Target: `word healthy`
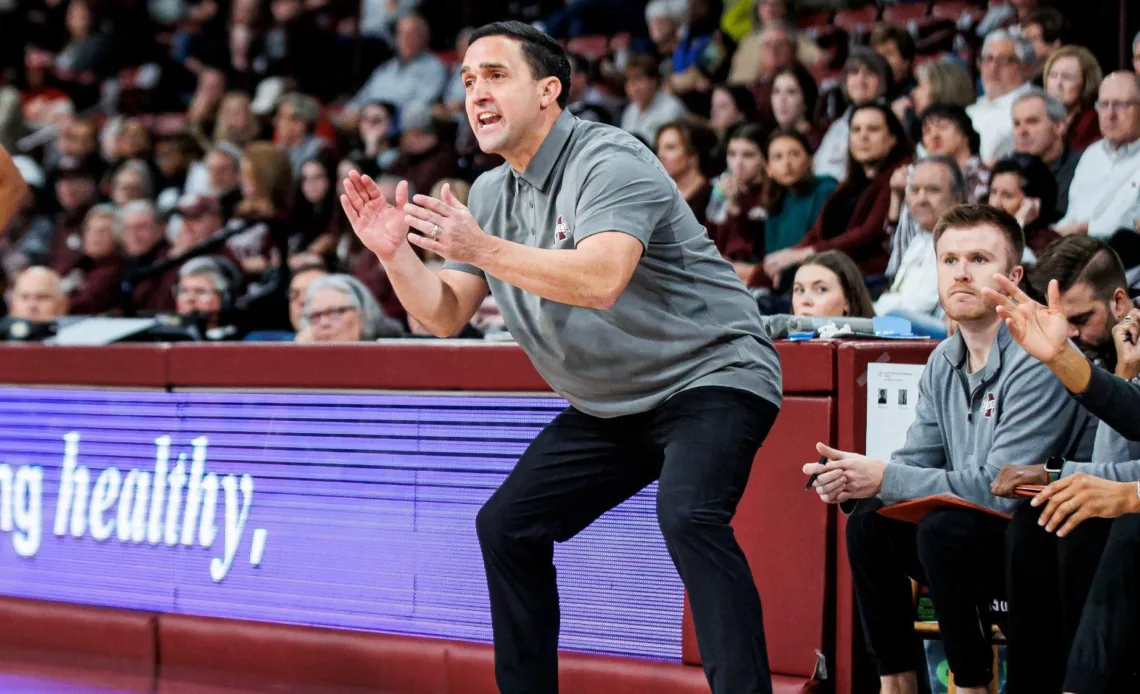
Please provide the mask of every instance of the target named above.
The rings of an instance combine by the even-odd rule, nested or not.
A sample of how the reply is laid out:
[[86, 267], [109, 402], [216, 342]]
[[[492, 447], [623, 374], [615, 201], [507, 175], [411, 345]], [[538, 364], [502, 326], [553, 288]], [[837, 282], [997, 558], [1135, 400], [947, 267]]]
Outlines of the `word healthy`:
[[[171, 436], [155, 438], [155, 463], [152, 472], [132, 468], [124, 475], [117, 467], [106, 467], [92, 480], [92, 471], [80, 463], [80, 433], [70, 431], [63, 436], [64, 448], [53, 528], [55, 537], [90, 538], [101, 543], [114, 539], [120, 543], [212, 548], [220, 532], [217, 524], [219, 502], [223, 502], [221, 532], [223, 538], [221, 556], [212, 557], [208, 568], [213, 582], [221, 582], [229, 573], [245, 529], [253, 501], [254, 481], [250, 474], [220, 476], [206, 470], [208, 439], [204, 436], [192, 439], [190, 458], [182, 452], [171, 467]], [[13, 466], [0, 462], [0, 532], [12, 533], [12, 546], [19, 557], [34, 558], [40, 549], [43, 529], [43, 467], [32, 465]], [[267, 533], [265, 529], [254, 529], [251, 539], [250, 564], [259, 567], [263, 558]]]

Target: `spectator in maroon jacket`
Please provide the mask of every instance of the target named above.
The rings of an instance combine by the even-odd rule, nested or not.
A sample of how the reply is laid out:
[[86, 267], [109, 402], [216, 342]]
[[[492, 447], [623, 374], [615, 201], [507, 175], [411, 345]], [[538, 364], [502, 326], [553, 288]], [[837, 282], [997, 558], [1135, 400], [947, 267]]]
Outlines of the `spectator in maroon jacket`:
[[173, 282], [170, 271], [159, 274], [149, 274], [144, 277], [135, 277], [136, 273], [143, 271], [167, 259], [170, 253], [170, 245], [165, 238], [162, 225], [158, 221], [153, 205], [146, 201], [134, 201], [119, 211], [119, 217], [122, 228], [121, 240], [126, 261], [123, 274], [125, 291], [129, 292], [124, 303], [128, 313], [156, 313], [169, 311], [174, 308], [174, 298], [171, 292]]
[[857, 105], [851, 115], [847, 180], [837, 188], [824, 205], [819, 218], [808, 234], [796, 247], [768, 255], [764, 262], [765, 273], [775, 288], [787, 287], [784, 274], [813, 254], [828, 250], [841, 250], [851, 256], [865, 276], [883, 275], [887, 265], [885, 221], [889, 210], [891, 195], [889, 182], [894, 170], [910, 161], [912, 149], [903, 127], [890, 108], [879, 102]]
[[763, 189], [765, 184], [764, 135], [759, 125], [744, 124], [730, 131], [728, 138], [727, 155], [728, 168], [716, 181], [713, 188], [707, 224], [708, 232], [723, 257], [731, 262], [741, 280], [748, 284], [757, 263], [764, 257], [765, 223], [767, 213], [763, 206]]
[[1063, 104], [1068, 112], [1068, 117], [1065, 143], [1070, 149], [1080, 152], [1101, 138], [1098, 115], [1095, 106], [1103, 76], [1099, 63], [1090, 51], [1082, 46], [1069, 45], [1060, 47], [1045, 64], [1044, 77], [1046, 91]]
[[86, 216], [83, 228], [81, 253], [65, 264], [54, 267], [62, 278], [62, 289], [67, 296], [71, 315], [97, 315], [117, 308], [121, 276], [123, 268], [123, 257], [118, 243], [119, 222], [115, 207], [104, 204], [93, 207]]
[[53, 266], [65, 263], [78, 253], [82, 244], [81, 235], [82, 223], [87, 212], [94, 203], [97, 190], [95, 167], [90, 159], [83, 160], [71, 157], [64, 157], [60, 161], [56, 171], [55, 191], [60, 210], [56, 218], [55, 230], [49, 255], [49, 261]]

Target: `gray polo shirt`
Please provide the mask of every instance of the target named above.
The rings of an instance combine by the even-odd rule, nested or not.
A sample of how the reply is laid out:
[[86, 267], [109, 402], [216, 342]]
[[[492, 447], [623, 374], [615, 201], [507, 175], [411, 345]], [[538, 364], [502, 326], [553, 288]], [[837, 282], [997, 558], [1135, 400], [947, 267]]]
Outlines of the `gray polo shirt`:
[[635, 236], [646, 249], [627, 287], [608, 311], [577, 307], [543, 299], [466, 264], [448, 263], [444, 267], [485, 277], [510, 332], [551, 387], [581, 411], [597, 417], [617, 417], [651, 410], [679, 391], [700, 386], [723, 386], [751, 392], [779, 406], [781, 399], [781, 372], [777, 353], [763, 329], [756, 303], [721, 255], [654, 154], [632, 136], [614, 127], [581, 120], [563, 111], [525, 171], [519, 174], [506, 164], [481, 176], [471, 189], [468, 207], [485, 232], [509, 241], [545, 249], [571, 249], [588, 236], [613, 230]]
[[1003, 466], [1042, 464], [1052, 455], [1087, 461], [1092, 452], [1097, 420], [1068, 395], [1063, 385], [1046, 367], [1018, 346], [1002, 323], [984, 368], [968, 375], [968, 351], [960, 333], [944, 341], [932, 353], [920, 380], [915, 419], [908, 429], [904, 446], [895, 452], [885, 470], [880, 497], [889, 504], [945, 493], [1009, 514], [1018, 501], [993, 496], [989, 486]]

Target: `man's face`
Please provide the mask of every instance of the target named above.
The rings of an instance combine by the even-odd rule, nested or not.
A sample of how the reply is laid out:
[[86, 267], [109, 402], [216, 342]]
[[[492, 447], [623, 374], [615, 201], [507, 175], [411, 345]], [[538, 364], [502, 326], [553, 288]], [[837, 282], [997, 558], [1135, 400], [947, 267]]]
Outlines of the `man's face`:
[[115, 229], [115, 221], [110, 215], [89, 216], [85, 223], [82, 238], [82, 246], [84, 254], [95, 260], [105, 258], [115, 251], [116, 246]]
[[1043, 30], [1040, 24], [1034, 23], [1030, 23], [1021, 26], [1021, 36], [1032, 43], [1035, 53], [1036, 64], [1039, 68], [1044, 65], [1048, 59], [1061, 45], [1061, 41], [1045, 42]]
[[121, 206], [133, 201], [145, 198], [146, 185], [140, 173], [136, 170], [128, 168], [122, 168], [114, 177], [112, 182], [111, 199], [117, 205]]
[[906, 78], [909, 67], [896, 42], [891, 39], [873, 47], [887, 62], [891, 68], [893, 76], [896, 81], [902, 81]]
[[1012, 114], [1016, 152], [1030, 154], [1045, 159], [1045, 155], [1052, 152], [1058, 146], [1064, 134], [1065, 123], [1055, 124], [1048, 118], [1044, 100], [1040, 98], [1029, 98], [1021, 101], [1013, 107]]
[[792, 38], [788, 32], [782, 29], [769, 29], [762, 34], [759, 59], [761, 72], [769, 77], [780, 70], [792, 66], [795, 56], [795, 47]]
[[61, 291], [58, 279], [54, 274], [41, 270], [31, 270], [21, 274], [12, 290], [9, 315], [13, 318], [39, 322], [47, 322], [66, 314], [66, 303]]
[[122, 222], [122, 242], [127, 255], [133, 257], [141, 256], [151, 250], [160, 239], [162, 234], [162, 229], [155, 219], [153, 214], [145, 211], [136, 211], [125, 217]]
[[1112, 329], [1127, 312], [1126, 301], [1120, 316], [1114, 311], [1113, 302], [1099, 299], [1092, 285], [1087, 282], [1078, 282], [1062, 295], [1062, 308], [1069, 322], [1071, 339], [1090, 359], [1111, 357], [1115, 352]]
[[164, 140], [157, 143], [155, 147], [155, 161], [160, 171], [164, 176], [171, 177], [185, 170], [188, 164], [184, 151], [178, 142], [171, 140]]
[[64, 130], [58, 142], [58, 149], [60, 154], [82, 158], [94, 153], [97, 145], [93, 125], [84, 121], [77, 121], [69, 124]]
[[462, 77], [466, 90], [466, 109], [470, 124], [482, 150], [487, 153], [509, 152], [538, 127], [544, 105], [548, 108], [556, 103], [558, 79], [535, 80], [524, 58], [519, 41], [501, 36], [489, 36], [473, 42], [466, 54], [462, 69]]
[[212, 278], [206, 275], [190, 275], [179, 280], [176, 298], [176, 309], [177, 313], [184, 316], [196, 313], [207, 315], [215, 314], [221, 310], [221, 295], [215, 288]]
[[923, 123], [922, 127], [924, 147], [932, 154], [947, 156], [957, 160], [962, 152], [969, 149], [969, 141], [954, 121], [945, 118], [929, 117]]
[[917, 165], [907, 189], [906, 198], [907, 203], [915, 220], [923, 229], [932, 230], [939, 218], [953, 207], [955, 201], [951, 192], [951, 177], [947, 167], [937, 162], [925, 162]]
[[274, 120], [275, 132], [275, 138], [280, 145], [291, 148], [303, 139], [305, 132], [305, 123], [296, 113], [291, 104], [282, 104], [278, 109]]
[[427, 38], [424, 28], [419, 20], [413, 17], [406, 17], [398, 21], [395, 40], [398, 54], [401, 59], [407, 61], [415, 58], [423, 51], [427, 43]]
[[639, 71], [631, 70], [627, 75], [625, 82], [625, 89], [627, 98], [632, 102], [639, 105], [644, 106], [651, 102], [657, 90], [658, 86], [657, 81], [651, 77], [644, 74]]
[[678, 30], [677, 22], [671, 17], [665, 16], [658, 16], [650, 20], [648, 24], [649, 36], [656, 46], [672, 46], [676, 41]]
[[184, 236], [184, 240], [187, 246], [192, 246], [204, 241], [222, 228], [222, 218], [214, 212], [202, 212], [195, 215], [183, 215], [181, 228], [179, 233]]
[[1137, 88], [1135, 75], [1128, 73], [1114, 73], [1105, 78], [1100, 87], [1097, 107], [1101, 132], [1105, 139], [1115, 147], [1132, 142], [1140, 138], [1140, 92]]
[[96, 190], [95, 180], [87, 176], [68, 175], [57, 180], [56, 187], [57, 198], [64, 211], [69, 212], [80, 210], [93, 202]]
[[939, 298], [943, 308], [949, 318], [960, 323], [983, 320], [995, 315], [995, 307], [982, 293], [982, 289], [990, 288], [1001, 292], [1000, 286], [992, 279], [995, 273], [1005, 274], [1016, 282], [1021, 279], [1022, 268], [1010, 260], [1011, 248], [999, 229], [986, 225], [968, 228], [949, 228], [941, 235], [937, 244]]
[[206, 157], [206, 167], [211, 191], [219, 195], [225, 195], [234, 189], [238, 183], [238, 165], [230, 156], [218, 151], [211, 151]]
[[1024, 68], [1017, 56], [1014, 42], [1010, 40], [1001, 40], [993, 42], [984, 48], [979, 60], [982, 81], [986, 98], [995, 99], [1008, 93], [1022, 84], [1025, 80]]
[[289, 299], [290, 319], [294, 332], [299, 331], [304, 312], [306, 293], [310, 284], [316, 279], [327, 274], [322, 270], [309, 270], [301, 273], [294, 274], [291, 280], [289, 290]]

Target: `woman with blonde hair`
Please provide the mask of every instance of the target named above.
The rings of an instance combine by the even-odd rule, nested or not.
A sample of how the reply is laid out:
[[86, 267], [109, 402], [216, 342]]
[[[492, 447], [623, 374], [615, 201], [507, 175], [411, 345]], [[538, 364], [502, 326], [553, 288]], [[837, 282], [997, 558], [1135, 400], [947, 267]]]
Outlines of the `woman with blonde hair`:
[[[242, 198], [235, 211], [236, 216], [247, 221], [249, 225], [247, 230], [227, 240], [228, 248], [240, 262], [243, 270], [248, 275], [258, 275], [287, 256], [290, 231], [288, 220], [292, 207], [294, 187], [290, 163], [286, 154], [270, 142], [258, 141], [250, 144], [245, 148], [240, 164], [239, 180]], [[274, 249], [280, 257], [274, 258]]]
[[916, 70], [917, 84], [909, 95], [900, 97], [892, 103], [892, 109], [903, 123], [909, 135], [916, 141], [922, 140], [922, 116], [932, 104], [943, 104], [965, 107], [974, 103], [977, 98], [975, 88], [966, 69], [956, 62], [944, 59], [927, 62], [918, 66]]
[[1082, 151], [1101, 138], [1098, 115], [1095, 106], [1103, 73], [1096, 59], [1088, 49], [1082, 46], [1066, 45], [1058, 49], [1045, 64], [1044, 74], [1046, 91], [1061, 102], [1066, 108], [1068, 115], [1065, 145], [1075, 151]]
[[217, 143], [225, 141], [243, 147], [254, 140], [258, 136], [259, 127], [252, 111], [250, 97], [246, 93], [238, 91], [231, 91], [224, 96], [218, 108], [216, 123], [213, 134], [213, 142]]

